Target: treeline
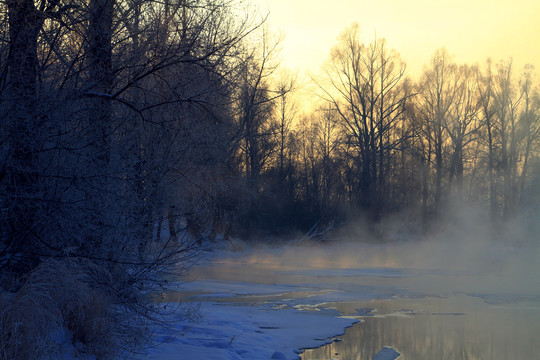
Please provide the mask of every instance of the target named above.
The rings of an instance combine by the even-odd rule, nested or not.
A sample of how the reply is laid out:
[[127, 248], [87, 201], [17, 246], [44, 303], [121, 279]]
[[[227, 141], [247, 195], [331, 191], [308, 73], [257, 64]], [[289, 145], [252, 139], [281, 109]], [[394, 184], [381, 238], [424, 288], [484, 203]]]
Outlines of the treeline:
[[261, 37], [263, 21], [240, 1], [186, 0], [161, 2], [141, 0], [8, 0], [0, 2], [0, 359], [61, 358], [58, 336], [64, 328], [76, 351], [89, 352], [100, 358], [114, 358], [142, 348], [152, 325], [162, 320], [163, 307], [150, 295], [167, 289], [167, 281], [183, 274], [198, 256], [200, 235], [223, 213], [216, 203], [225, 191], [232, 151], [238, 142], [236, 117], [240, 86], [251, 72], [259, 52], [254, 39]]
[[[437, 50], [417, 80], [407, 77], [405, 64], [397, 53], [389, 48], [384, 40], [376, 39], [369, 43], [362, 43], [357, 24], [353, 25], [342, 34], [322, 72], [313, 78], [317, 88], [313, 95], [320, 98], [319, 107], [309, 114], [299, 114], [290, 107], [290, 95], [282, 96], [273, 101], [273, 115], [266, 116], [256, 132], [252, 130], [241, 151], [246, 161], [238, 168], [257, 190], [256, 203], [258, 208], [251, 213], [258, 218], [257, 228], [264, 224], [271, 230], [290, 228], [322, 231], [333, 224], [353, 221], [360, 216], [370, 224], [376, 224], [390, 215], [401, 214], [402, 223], [421, 232], [449, 212], [469, 208], [484, 209], [493, 226], [527, 213], [533, 223], [538, 207], [540, 108], [539, 84], [532, 65], [516, 71], [511, 60], [494, 63], [489, 59], [482, 65], [457, 64], [445, 49]], [[263, 115], [266, 108], [261, 107], [257, 114]]]
[[300, 114], [294, 93], [298, 85], [294, 75], [279, 69], [279, 38], [274, 38], [241, 2], [200, 0], [156, 1], [74, 0], [7, 0], [0, 3], [0, 124], [0, 358], [34, 359], [54, 353], [54, 326], [64, 326], [72, 332], [74, 344], [84, 344], [84, 350], [109, 358], [140, 343], [142, 325], [159, 313], [147, 293], [165, 287], [165, 273], [182, 274], [196, 257], [203, 238], [277, 236], [294, 231], [314, 234], [334, 224], [349, 220], [352, 213], [361, 214], [375, 224], [389, 214], [405, 211], [420, 224], [429, 222], [451, 198], [486, 205], [495, 219], [509, 219], [533, 197], [538, 166], [539, 96], [531, 68], [517, 77], [510, 62], [480, 67], [455, 64], [445, 50], [437, 51], [418, 82], [408, 78], [399, 56], [380, 39], [366, 45], [360, 41], [357, 26], [345, 30], [324, 71], [316, 80], [321, 107], [309, 114]]

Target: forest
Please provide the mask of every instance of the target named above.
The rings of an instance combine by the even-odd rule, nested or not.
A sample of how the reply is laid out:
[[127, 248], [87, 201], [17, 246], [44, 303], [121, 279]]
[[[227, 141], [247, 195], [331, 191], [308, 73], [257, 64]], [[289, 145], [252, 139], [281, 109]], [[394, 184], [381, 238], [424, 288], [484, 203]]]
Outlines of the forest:
[[[325, 240], [328, 232], [361, 219], [375, 239], [383, 232], [386, 219], [399, 217], [404, 232], [420, 234], [436, 226], [438, 219], [465, 206], [480, 209], [494, 226], [524, 216], [527, 226], [535, 226], [540, 202], [540, 97], [538, 76], [531, 65], [517, 70], [510, 60], [479, 59], [479, 64], [458, 64], [444, 47], [435, 51], [417, 78], [411, 77], [401, 56], [382, 38], [363, 43], [358, 25], [346, 25], [320, 72], [312, 75], [308, 86], [300, 81], [294, 71], [280, 67], [280, 38], [265, 27], [265, 19], [242, 1], [220, 0], [149, 1], [145, 0], [5, 0], [0, 3], [0, 335], [0, 359], [32, 359], [52, 357], [50, 334], [60, 325], [69, 329], [83, 350], [104, 359], [134, 353], [148, 340], [149, 329], [161, 316], [147, 294], [167, 286], [167, 276], [181, 276], [201, 254], [202, 246], [237, 238], [254, 241], [303, 236]], [[313, 105], [305, 112], [298, 88], [310, 86]]]

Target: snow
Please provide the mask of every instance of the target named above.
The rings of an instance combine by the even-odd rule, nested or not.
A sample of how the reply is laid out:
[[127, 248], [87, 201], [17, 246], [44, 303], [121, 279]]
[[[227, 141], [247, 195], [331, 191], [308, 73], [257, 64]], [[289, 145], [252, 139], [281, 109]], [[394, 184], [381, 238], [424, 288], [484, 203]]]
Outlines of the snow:
[[[321, 278], [325, 271], [312, 270], [298, 271], [265, 269], [260, 277], [246, 281], [216, 279], [211, 275], [195, 280], [169, 285], [180, 293], [163, 294], [163, 309], [178, 308], [178, 301], [184, 306], [192, 306], [201, 312], [193, 319], [187, 319], [179, 312], [166, 319], [167, 326], [158, 328], [154, 336], [154, 344], [139, 359], [172, 360], [182, 359], [193, 360], [266, 360], [270, 359], [287, 360], [298, 360], [303, 349], [314, 348], [333, 342], [333, 337], [343, 334], [346, 328], [361, 320], [357, 317], [342, 316], [333, 306], [336, 301], [340, 302], [393, 296], [392, 287], [354, 285], [340, 280], [354, 278], [354, 274], [371, 276], [396, 277], [396, 272], [392, 269], [329, 270], [328, 282]], [[234, 269], [230, 279], [237, 278], [239, 273], [246, 273], [262, 266], [247, 267], [228, 264], [222, 268]], [[66, 348], [62, 355], [64, 360], [83, 359], [74, 348]], [[199, 268], [210, 266], [221, 266], [218, 262], [203, 263]], [[271, 275], [280, 282], [269, 281]], [[70, 334], [64, 334], [67, 339]]]
[[[298, 359], [302, 349], [314, 348], [341, 340], [334, 338], [344, 333], [346, 328], [369, 317], [397, 317], [414, 318], [415, 311], [405, 308], [379, 315], [371, 302], [377, 299], [440, 297], [461, 295], [471, 296], [485, 303], [508, 309], [520, 301], [537, 310], [540, 294], [535, 271], [530, 270], [530, 265], [539, 263], [530, 259], [522, 266], [522, 256], [504, 259], [505, 271], [494, 271], [493, 256], [488, 256], [489, 261], [481, 266], [474, 262], [472, 267], [433, 267], [434, 258], [422, 255], [410, 257], [410, 262], [402, 259], [413, 253], [401, 244], [377, 247], [370, 245], [351, 247], [343, 246], [340, 250], [335, 247], [260, 249], [251, 249], [240, 251], [215, 251], [194, 267], [182, 283], [168, 283], [176, 292], [162, 293], [162, 306], [166, 309], [181, 307], [199, 309], [200, 313], [192, 319], [184, 317], [179, 313], [170, 315], [154, 335], [154, 345], [139, 359], [236, 360], [294, 360]], [[95, 360], [95, 356], [83, 354], [80, 344], [71, 344], [72, 335], [67, 329], [61, 329], [52, 335], [58, 347], [59, 359], [70, 360]], [[369, 354], [383, 347], [371, 360], [392, 360], [400, 358], [400, 353], [390, 345], [395, 346], [407, 356], [407, 349], [401, 344], [381, 342], [377, 347], [369, 350]], [[460, 312], [429, 312], [430, 316], [439, 315], [464, 315]], [[414, 260], [427, 258], [426, 264]], [[527, 309], [520, 303], [518, 310]], [[496, 262], [497, 268], [504, 263]]]
[[194, 291], [207, 292], [203, 296], [221, 297], [229, 297], [247, 295], [267, 295], [285, 293], [295, 290], [295, 291], [308, 289], [308, 287], [297, 286], [293, 286], [285, 284], [257, 284], [238, 281], [221, 281], [199, 280], [179, 284], [179, 288], [183, 291]]
[[372, 359], [373, 360], [393, 360], [398, 358], [401, 354], [391, 347], [385, 347], [379, 351]]
[[96, 357], [93, 355], [87, 354], [83, 352], [78, 348], [82, 344], [78, 343], [74, 344], [72, 342], [72, 332], [65, 327], [61, 327], [51, 334], [51, 338], [55, 340], [56, 346], [56, 359], [61, 360], [96, 360]]
[[202, 304], [201, 310], [203, 319], [200, 323], [186, 320], [179, 318], [174, 323], [174, 328], [163, 329], [157, 338], [164, 342], [149, 353], [145, 358], [166, 360], [187, 359], [211, 360], [220, 359], [297, 359], [302, 347], [316, 347], [328, 342], [327, 337], [343, 333], [344, 328], [353, 324], [355, 320], [333, 317], [317, 312], [244, 305], [209, 302]]

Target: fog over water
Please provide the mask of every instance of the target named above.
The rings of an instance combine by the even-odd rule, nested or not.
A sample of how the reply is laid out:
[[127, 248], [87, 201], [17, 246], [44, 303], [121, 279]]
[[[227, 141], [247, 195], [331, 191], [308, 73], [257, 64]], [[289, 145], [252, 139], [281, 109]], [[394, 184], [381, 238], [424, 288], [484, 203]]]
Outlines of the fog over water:
[[400, 282], [417, 289], [429, 289], [429, 292], [453, 292], [457, 291], [540, 295], [540, 279], [537, 275], [540, 271], [540, 233], [536, 233], [530, 222], [518, 220], [496, 230], [488, 227], [486, 217], [470, 211], [463, 211], [452, 218], [432, 228], [427, 235], [421, 237], [395, 230], [403, 223], [389, 222], [382, 226], [381, 239], [376, 239], [366, 231], [362, 222], [338, 233], [334, 238], [322, 242], [304, 241], [296, 246], [274, 246], [251, 248], [245, 246], [242, 251], [232, 254], [230, 258], [219, 260], [223, 263], [229, 262], [259, 268], [267, 279], [270, 275], [264, 269], [281, 271], [294, 270], [319, 269], [319, 276], [331, 275], [330, 269], [397, 269], [411, 273], [422, 274], [422, 278], [405, 276], [400, 277]]
[[369, 359], [384, 346], [395, 347], [407, 359], [533, 359], [540, 351], [535, 335], [540, 331], [540, 249], [535, 220], [520, 219], [495, 229], [488, 227], [487, 217], [474, 211], [461, 209], [420, 236], [413, 230], [404, 231], [404, 217], [397, 217], [374, 231], [361, 221], [335, 232], [324, 241], [305, 240], [296, 243], [280, 242], [264, 245], [232, 240], [230, 251], [219, 252], [191, 271], [190, 280], [211, 281], [214, 293], [209, 300], [303, 311], [318, 311], [329, 316], [342, 316], [360, 321], [333, 342], [333, 334], [328, 334], [330, 344], [319, 349], [307, 350], [302, 356], [303, 360], [326, 359]]

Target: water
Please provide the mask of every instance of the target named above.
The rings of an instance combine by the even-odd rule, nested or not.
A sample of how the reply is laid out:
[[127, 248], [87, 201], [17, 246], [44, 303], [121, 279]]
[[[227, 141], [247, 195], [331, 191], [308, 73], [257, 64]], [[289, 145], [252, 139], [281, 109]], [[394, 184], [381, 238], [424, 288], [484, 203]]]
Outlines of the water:
[[[306, 349], [302, 355], [302, 360], [369, 360], [385, 346], [390, 346], [402, 353], [400, 360], [487, 359], [529, 360], [540, 359], [540, 303], [540, 286], [535, 255], [529, 259], [521, 254], [512, 258], [504, 251], [502, 260], [490, 254], [481, 262], [476, 257], [465, 266], [445, 248], [439, 257], [418, 254], [416, 245], [412, 248], [400, 246], [336, 248], [294, 248], [286, 250], [258, 250], [242, 254], [234, 254], [229, 258], [218, 257], [190, 272], [190, 280], [214, 281], [212, 287], [215, 292], [217, 283], [223, 295], [211, 295], [211, 300], [303, 310], [321, 310], [331, 316], [352, 317], [360, 322], [345, 330], [345, 335], [327, 339], [330, 344], [317, 349]], [[204, 293], [199, 292], [198, 300], [204, 300]]]
[[342, 360], [369, 360], [384, 346], [393, 346], [403, 355], [399, 359], [419, 360], [448, 359], [493, 360], [502, 359], [523, 360], [538, 359], [540, 355], [540, 345], [536, 336], [540, 331], [540, 303], [527, 301], [515, 301], [496, 304], [490, 304], [481, 299], [464, 295], [457, 295], [443, 298], [432, 297], [411, 299], [396, 299], [372, 301], [364, 303], [349, 304], [341, 310], [345, 313], [351, 313], [354, 307], [361, 309], [359, 318], [361, 322], [346, 330], [345, 335], [334, 339], [332, 343], [318, 349], [306, 350], [302, 356], [303, 360], [337, 359]]

